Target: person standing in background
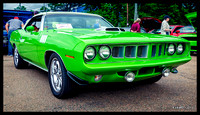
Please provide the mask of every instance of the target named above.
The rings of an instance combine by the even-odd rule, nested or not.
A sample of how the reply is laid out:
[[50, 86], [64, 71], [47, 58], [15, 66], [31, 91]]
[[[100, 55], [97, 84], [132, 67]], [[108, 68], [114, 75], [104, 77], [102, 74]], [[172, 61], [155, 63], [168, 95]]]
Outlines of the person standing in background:
[[6, 23], [5, 28], [8, 34], [8, 56], [13, 56], [13, 51], [12, 46], [10, 42], [10, 38], [11, 34], [13, 31], [23, 27], [24, 25], [22, 21], [21, 20], [20, 21], [18, 17], [14, 17], [14, 19], [11, 19]]
[[171, 17], [167, 15], [163, 17], [165, 18], [164, 19], [161, 25], [161, 34], [164, 35], [169, 35], [172, 30], [171, 28], [170, 30], [170, 27], [168, 23], [168, 22], [171, 18]]
[[140, 32], [140, 24], [138, 24], [142, 21], [141, 20], [140, 18], [137, 18], [132, 25], [130, 31], [133, 32]]

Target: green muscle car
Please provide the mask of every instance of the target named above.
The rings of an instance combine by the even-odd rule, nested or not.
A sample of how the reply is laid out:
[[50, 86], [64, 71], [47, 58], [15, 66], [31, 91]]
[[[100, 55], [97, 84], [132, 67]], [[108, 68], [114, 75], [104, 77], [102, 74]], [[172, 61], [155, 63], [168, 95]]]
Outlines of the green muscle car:
[[[194, 33], [183, 34], [179, 36], [179, 37], [189, 40], [191, 47], [191, 52], [197, 52], [197, 32]], [[195, 29], [197, 31], [197, 12], [193, 12], [185, 15], [189, 21]], [[185, 29], [183, 28], [179, 29], [180, 31]], [[190, 30], [186, 30], [184, 31], [189, 31], [190, 33]]]
[[16, 68], [25, 68], [29, 64], [35, 65], [48, 73], [50, 87], [52, 92], [55, 97], [60, 98], [70, 95], [75, 85], [84, 85], [93, 83], [114, 82], [133, 82], [143, 80], [147, 81], [147, 83], [152, 83], [158, 81], [162, 76], [166, 77], [171, 73], [178, 73], [177, 67], [191, 60], [190, 51], [190, 43], [185, 39], [172, 36], [160, 35], [156, 35], [145, 33], [138, 33], [126, 32], [122, 29], [114, 26], [99, 15], [85, 13], [63, 12], [48, 12], [46, 13], [41, 13], [34, 16], [26, 22], [24, 28], [14, 31], [11, 35], [11, 39], [10, 41], [14, 49], [14, 64]]

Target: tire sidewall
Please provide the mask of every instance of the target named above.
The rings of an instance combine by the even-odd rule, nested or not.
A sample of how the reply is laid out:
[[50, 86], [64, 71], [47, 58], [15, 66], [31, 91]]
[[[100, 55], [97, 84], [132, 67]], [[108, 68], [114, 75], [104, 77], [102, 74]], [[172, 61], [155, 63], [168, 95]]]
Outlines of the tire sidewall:
[[[13, 59], [15, 68], [19, 69], [24, 68], [26, 68], [28, 65], [28, 63], [23, 60], [20, 55], [16, 46], [14, 48], [14, 52]], [[18, 63], [15, 62], [15, 50], [17, 50], [17, 51], [18, 57], [17, 55], [18, 59]]]
[[[19, 62], [19, 54], [17, 48], [18, 47], [14, 47], [14, 52], [13, 59], [15, 67], [18, 68]], [[18, 56], [18, 63], [16, 65], [15, 59], [16, 55], [15, 57], [15, 50], [17, 50]]]
[[[54, 53], [53, 53], [50, 57], [48, 65], [48, 75], [50, 87], [52, 92], [55, 97], [59, 98], [63, 98], [68, 94], [70, 93], [72, 88], [70, 79], [69, 78], [67, 75], [67, 70], [66, 70], [64, 65], [59, 55], [58, 57], [58, 54]], [[60, 91], [58, 92], [55, 91], [52, 85], [51, 78], [50, 70], [52, 59], [55, 59], [53, 58], [57, 58], [59, 62], [61, 67], [62, 77], [62, 86]]]

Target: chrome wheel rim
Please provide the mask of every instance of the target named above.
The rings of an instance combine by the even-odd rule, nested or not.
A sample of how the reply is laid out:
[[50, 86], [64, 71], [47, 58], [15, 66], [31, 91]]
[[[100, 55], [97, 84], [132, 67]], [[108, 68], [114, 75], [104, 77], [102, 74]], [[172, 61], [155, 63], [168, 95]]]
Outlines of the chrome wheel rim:
[[50, 69], [50, 73], [51, 83], [53, 88], [56, 92], [60, 92], [62, 87], [62, 73], [60, 64], [57, 58], [53, 58], [51, 62]]
[[15, 65], [18, 65], [18, 52], [16, 47], [15, 46], [14, 55], [14, 59]]

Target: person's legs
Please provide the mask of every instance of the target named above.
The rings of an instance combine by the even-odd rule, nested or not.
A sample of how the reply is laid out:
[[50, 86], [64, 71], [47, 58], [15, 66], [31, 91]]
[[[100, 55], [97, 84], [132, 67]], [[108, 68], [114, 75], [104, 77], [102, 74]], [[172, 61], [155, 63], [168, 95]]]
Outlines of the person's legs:
[[10, 37], [11, 33], [15, 30], [10, 30], [8, 33], [8, 54], [9, 56], [13, 56], [13, 50], [12, 46], [10, 42]]

